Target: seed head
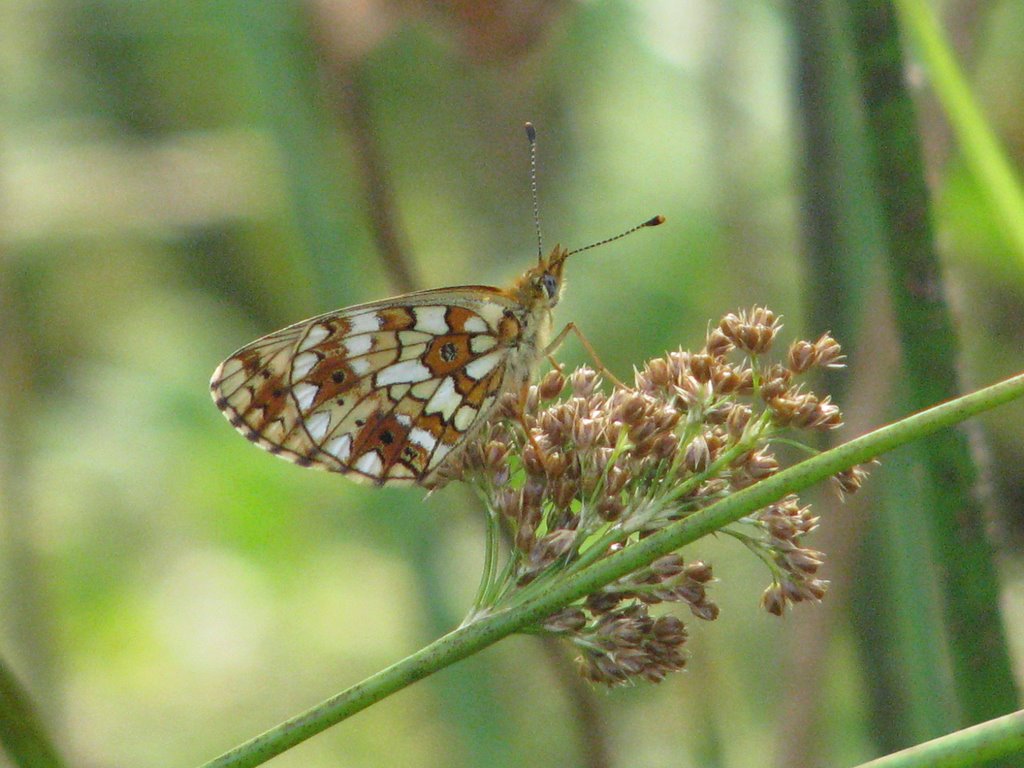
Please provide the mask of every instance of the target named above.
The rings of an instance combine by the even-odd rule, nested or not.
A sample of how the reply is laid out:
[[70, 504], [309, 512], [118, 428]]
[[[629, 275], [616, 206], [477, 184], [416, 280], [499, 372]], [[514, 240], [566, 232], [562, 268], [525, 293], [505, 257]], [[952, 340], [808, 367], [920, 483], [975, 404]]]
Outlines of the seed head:
[[[829, 398], [806, 389], [801, 377], [812, 370], [842, 366], [841, 347], [827, 333], [812, 341], [794, 341], [781, 363], [770, 355], [781, 321], [770, 309], [756, 307], [725, 316], [707, 335], [704, 348], [694, 353], [680, 349], [644, 363], [635, 373], [635, 384], [602, 392], [600, 374], [586, 366], [567, 374], [553, 369], [535, 387], [503, 397], [491, 421], [442, 470], [438, 485], [452, 478], [465, 478], [484, 494], [493, 513], [510, 528], [510, 563], [482, 594], [498, 596], [481, 608], [499, 610], [521, 590], [541, 589], [641, 541], [653, 533], [781, 470], [775, 442], [784, 432], [830, 430], [842, 424], [841, 413]], [[554, 613], [531, 630], [553, 634], [577, 645], [579, 673], [593, 681], [613, 686], [641, 679], [656, 682], [685, 665], [686, 628], [676, 613], [685, 606], [696, 619], [715, 620], [720, 610], [712, 598], [715, 581], [711, 564], [676, 552], [664, 555]], [[761, 605], [770, 613], [781, 616], [789, 605], [822, 599], [829, 583], [819, 578], [826, 557], [803, 542], [820, 521], [797, 497], [790, 495], [725, 528], [758, 553], [770, 571], [771, 583], [761, 596]], [[837, 474], [835, 482], [841, 494], [854, 492], [867, 476], [863, 466]], [[657, 619], [648, 613], [652, 605], [660, 605]]]
[[600, 377], [595, 370], [586, 367], [582, 367], [574, 371], [570, 377], [569, 382], [571, 390], [574, 396], [578, 398], [587, 398], [595, 392], [600, 384]]
[[844, 500], [846, 495], [855, 493], [859, 490], [868, 474], [868, 470], [866, 465], [858, 465], [840, 472], [833, 476], [834, 488], [841, 501]]
[[538, 393], [540, 401], [549, 401], [554, 399], [559, 396], [565, 387], [566, 381], [561, 371], [557, 370], [552, 370], [545, 375], [538, 386]]
[[802, 374], [816, 367], [833, 368], [840, 368], [844, 366], [844, 357], [841, 353], [841, 347], [830, 335], [826, 333], [813, 343], [801, 340], [795, 341], [791, 346], [789, 351], [787, 365], [794, 373]]
[[754, 306], [749, 312], [741, 311], [737, 314], [730, 314], [723, 318], [718, 327], [722, 334], [738, 348], [755, 355], [763, 354], [769, 351], [776, 334], [781, 327], [773, 312], [766, 308]]

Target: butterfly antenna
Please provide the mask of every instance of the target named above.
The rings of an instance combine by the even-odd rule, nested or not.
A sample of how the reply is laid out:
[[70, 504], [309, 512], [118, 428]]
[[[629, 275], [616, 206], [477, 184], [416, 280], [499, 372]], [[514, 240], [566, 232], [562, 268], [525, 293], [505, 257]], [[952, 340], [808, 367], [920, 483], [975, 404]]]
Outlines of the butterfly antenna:
[[621, 233], [612, 237], [595, 242], [586, 246], [569, 251], [565, 257], [607, 244], [625, 237], [643, 228], [657, 226], [665, 222], [665, 216], [658, 215]]
[[536, 149], [536, 130], [532, 123], [526, 121], [525, 126], [526, 133], [530, 148], [530, 185], [532, 198], [535, 229], [537, 238], [538, 252], [538, 260], [543, 261], [543, 250], [540, 223], [538, 191], [537, 180]]

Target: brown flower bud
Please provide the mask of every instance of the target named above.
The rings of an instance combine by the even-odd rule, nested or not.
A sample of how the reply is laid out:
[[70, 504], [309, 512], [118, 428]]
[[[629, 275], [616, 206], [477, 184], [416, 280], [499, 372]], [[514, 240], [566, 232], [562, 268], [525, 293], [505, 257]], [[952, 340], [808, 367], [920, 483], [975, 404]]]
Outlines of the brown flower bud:
[[734, 345], [720, 328], [715, 328], [708, 334], [705, 348], [706, 352], [712, 356], [718, 358], [724, 357], [729, 352], [734, 349]]
[[752, 395], [754, 391], [754, 371], [748, 366], [738, 370], [741, 381], [736, 391], [737, 394]]
[[597, 504], [597, 511], [601, 518], [607, 521], [612, 521], [618, 519], [621, 515], [625, 508], [624, 504], [617, 496], [606, 496], [600, 499]]
[[772, 364], [763, 374], [763, 379], [760, 390], [761, 399], [767, 403], [774, 398], [782, 397], [789, 394], [792, 380], [792, 371], [777, 364]]
[[730, 313], [720, 321], [719, 328], [726, 337], [735, 344], [736, 348], [755, 354], [762, 354], [770, 350], [772, 342], [777, 332], [781, 327], [773, 312], [766, 308], [754, 306], [749, 312], [741, 311], [738, 315]]
[[860, 489], [867, 476], [868, 471], [865, 465], [858, 465], [839, 472], [832, 478], [837, 494], [841, 500], [845, 499], [845, 495], [854, 493]]
[[687, 632], [684, 623], [676, 617], [671, 615], [664, 615], [655, 620], [652, 630], [652, 634], [658, 641], [667, 645], [673, 645], [677, 646], [683, 644], [687, 638]]
[[787, 396], [773, 398], [767, 403], [777, 424], [800, 429], [831, 430], [842, 425], [842, 417], [837, 406], [831, 403], [828, 395], [821, 401], [813, 393], [801, 393], [791, 392]]
[[514, 521], [518, 521], [521, 516], [520, 492], [510, 488], [502, 488], [495, 494], [494, 503], [495, 510], [506, 517]]
[[572, 392], [575, 397], [584, 398], [588, 397], [596, 391], [600, 383], [600, 377], [597, 372], [590, 368], [586, 367], [582, 367], [575, 370], [570, 376], [569, 381]]
[[637, 446], [643, 443], [653, 436], [657, 430], [657, 424], [653, 421], [648, 419], [633, 425], [629, 430], [629, 439]]
[[535, 529], [531, 524], [525, 523], [520, 525], [516, 533], [515, 542], [515, 547], [522, 552], [530, 552], [533, 547], [536, 540], [535, 535]]
[[563, 476], [556, 481], [548, 485], [548, 494], [555, 508], [561, 510], [570, 508], [572, 503], [575, 499], [579, 490], [579, 484], [577, 480]]
[[535, 568], [542, 568], [552, 563], [572, 550], [576, 540], [576, 532], [568, 529], [557, 529], [537, 540], [529, 552], [529, 563]]
[[648, 400], [642, 395], [638, 393], [634, 396], [627, 396], [620, 398], [616, 398], [616, 402], [611, 414], [611, 418], [624, 424], [630, 427], [635, 425], [641, 421], [647, 408]]
[[606, 475], [604, 489], [606, 494], [612, 496], [618, 496], [629, 480], [629, 473], [623, 468], [617, 465], [609, 468]]
[[564, 376], [561, 371], [556, 369], [548, 372], [542, 379], [538, 387], [538, 392], [539, 398], [543, 401], [549, 401], [558, 397], [564, 389], [566, 381]]
[[650, 361], [645, 367], [644, 373], [649, 380], [653, 388], [663, 389], [669, 386], [671, 373], [668, 360], [663, 359], [655, 359]]
[[567, 469], [569, 462], [568, 456], [560, 451], [555, 450], [544, 453], [543, 462], [546, 476], [550, 479], [556, 479], [562, 475]]
[[520, 410], [518, 393], [507, 392], [499, 398], [499, 403], [496, 409], [496, 415], [500, 418], [515, 420], [519, 418]]
[[691, 612], [698, 618], [708, 621], [712, 621], [718, 618], [720, 610], [716, 603], [710, 601], [706, 601], [702, 603], [690, 605]]
[[695, 582], [688, 582], [675, 587], [672, 591], [672, 598], [674, 601], [685, 602], [695, 605], [704, 603], [707, 598], [706, 590], [702, 584]]
[[814, 344], [817, 356], [817, 365], [820, 366], [834, 369], [844, 367], [845, 356], [841, 352], [841, 345], [827, 333], [821, 336]]
[[621, 602], [624, 596], [620, 593], [607, 591], [602, 590], [588, 595], [585, 600], [585, 606], [592, 614], [606, 614], [613, 609]]
[[749, 423], [752, 413], [751, 408], [745, 404], [737, 403], [732, 406], [726, 419], [726, 426], [729, 436], [735, 440], [737, 440], [742, 437], [748, 423]]
[[701, 560], [697, 560], [687, 564], [684, 570], [686, 578], [695, 582], [704, 584], [710, 582], [713, 578], [713, 570], [711, 565]]
[[787, 359], [787, 367], [796, 374], [803, 374], [814, 366], [817, 358], [814, 345], [804, 340], [796, 340], [790, 347]]
[[783, 616], [787, 602], [783, 596], [781, 585], [774, 583], [762, 592], [760, 602], [762, 607], [771, 614], [778, 616]]
[[669, 354], [667, 360], [669, 371], [669, 377], [670, 383], [677, 383], [683, 378], [690, 375], [690, 353], [680, 349]]
[[715, 370], [711, 381], [711, 385], [715, 392], [721, 395], [725, 395], [739, 392], [743, 389], [746, 382], [746, 370], [726, 365], [719, 365]]
[[775, 457], [765, 447], [757, 451], [749, 453], [743, 467], [744, 471], [754, 480], [759, 480], [774, 474], [779, 470], [779, 463]]
[[650, 414], [650, 418], [656, 426], [657, 432], [668, 432], [674, 429], [681, 417], [681, 412], [673, 407], [667, 405], [656, 409]]
[[549, 632], [562, 633], [571, 633], [578, 632], [586, 626], [587, 621], [585, 613], [581, 608], [575, 606], [571, 606], [561, 610], [544, 620], [542, 627]]
[[794, 342], [789, 351], [787, 366], [796, 373], [803, 373], [814, 367], [836, 368], [843, 367], [844, 357], [841, 353], [841, 347], [830, 335], [826, 333], [813, 343], [802, 340]]
[[690, 373], [699, 383], [706, 383], [712, 381], [718, 368], [716, 360], [711, 355], [704, 353], [692, 355], [690, 362]]
[[600, 436], [602, 426], [600, 422], [594, 419], [588, 418], [581, 418], [573, 423], [573, 429], [572, 433], [573, 441], [577, 449], [584, 451], [591, 449], [597, 443]]
[[677, 575], [684, 571], [685, 565], [682, 557], [676, 553], [670, 553], [654, 560], [649, 567], [651, 572], [659, 580]]
[[809, 575], [814, 575], [818, 570], [824, 561], [824, 553], [815, 550], [803, 548], [797, 548], [792, 551], [788, 552], [784, 557], [787, 564], [787, 569], [796, 572], [800, 572]]
[[683, 458], [683, 464], [690, 472], [697, 473], [704, 472], [709, 466], [711, 462], [711, 455], [706, 438], [702, 433], [694, 437], [686, 448]]
[[527, 479], [521, 490], [521, 498], [520, 502], [521, 510], [520, 514], [523, 521], [535, 526], [540, 523], [542, 504], [546, 488], [545, 480], [534, 476]]
[[540, 400], [537, 385], [530, 385], [527, 390], [523, 409], [526, 414], [535, 414], [539, 407]]
[[506, 443], [491, 439], [482, 449], [482, 463], [485, 470], [490, 475], [491, 481], [497, 488], [503, 486], [508, 482], [510, 475], [508, 460], [509, 447]]
[[826, 593], [829, 583], [827, 580], [813, 579], [806, 583], [806, 588], [809, 595], [812, 599], [820, 601]]
[[677, 452], [679, 444], [678, 438], [673, 433], [658, 436], [654, 441], [651, 448], [651, 454], [655, 460], [666, 461], [671, 461], [675, 456]]
[[800, 534], [799, 528], [793, 519], [787, 516], [775, 515], [772, 515], [763, 517], [763, 521], [770, 536], [781, 541], [790, 540]]
[[567, 435], [570, 431], [570, 426], [574, 421], [573, 417], [559, 409], [548, 408], [538, 414], [536, 420], [536, 431], [541, 441], [548, 445], [555, 446], [561, 446], [565, 444]]
[[544, 476], [545, 474], [543, 459], [536, 447], [531, 443], [527, 443], [522, 450], [522, 460], [524, 468], [529, 475], [536, 476]]

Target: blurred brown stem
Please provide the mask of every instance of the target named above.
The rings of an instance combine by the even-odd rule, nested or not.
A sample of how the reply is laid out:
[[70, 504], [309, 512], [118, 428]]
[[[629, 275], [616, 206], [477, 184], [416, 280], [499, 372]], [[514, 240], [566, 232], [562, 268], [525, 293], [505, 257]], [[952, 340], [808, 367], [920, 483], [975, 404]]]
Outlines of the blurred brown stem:
[[333, 20], [321, 13], [319, 4], [311, 3], [309, 7], [311, 37], [321, 53], [327, 95], [337, 118], [346, 128], [353, 142], [353, 157], [358, 173], [375, 242], [393, 285], [400, 292], [410, 292], [420, 286], [399, 219], [393, 189], [371, 120], [371, 105], [358, 73], [358, 66], [328, 38], [325, 31]]

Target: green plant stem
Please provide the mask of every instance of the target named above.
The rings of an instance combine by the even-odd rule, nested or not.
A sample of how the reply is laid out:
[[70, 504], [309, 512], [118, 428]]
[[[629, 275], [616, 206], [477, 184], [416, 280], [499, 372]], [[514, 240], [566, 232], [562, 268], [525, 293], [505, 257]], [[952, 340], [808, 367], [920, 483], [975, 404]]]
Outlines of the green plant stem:
[[38, 717], [27, 691], [4, 661], [0, 658], [0, 744], [14, 765], [24, 768], [61, 768], [64, 764]]
[[[865, 652], [871, 656], [875, 647], [869, 634], [878, 633], [895, 649], [877, 667], [877, 736], [894, 749], [935, 737], [956, 727], [992, 719], [1019, 705], [999, 601], [999, 586], [979, 487], [981, 483], [966, 430], [950, 430], [925, 445], [917, 445], [893, 458], [884, 489], [886, 502], [875, 517], [877, 535], [867, 557], [879, 556], [874, 569], [886, 577], [862, 583], [864, 592], [885, 583], [886, 592], [862, 597], [858, 605], [865, 638]], [[854, 41], [856, 68], [867, 121], [871, 166], [885, 232], [883, 249], [903, 363], [899, 378], [899, 399], [911, 409], [956, 396], [959, 352], [956, 322], [946, 299], [947, 291], [930, 221], [929, 198], [913, 100], [906, 87], [906, 68], [895, 11], [902, 8], [906, 28], [928, 27], [918, 3], [864, 0], [847, 4]], [[932, 70], [936, 87], [951, 73]], [[938, 48], [942, 37], [934, 30], [927, 43]], [[931, 563], [926, 570], [913, 563]]]
[[531, 600], [511, 610], [489, 615], [446, 635], [386, 669], [205, 764], [204, 768], [240, 768], [259, 764], [419, 680], [474, 653], [523, 628], [534, 625], [561, 608], [610, 583], [786, 495], [800, 491], [840, 471], [869, 460], [896, 447], [921, 438], [1024, 395], [1024, 373], [965, 396], [947, 402], [870, 433], [782, 471], [597, 562], [585, 570], [551, 584]]
[[[748, 441], [742, 441], [725, 452], [702, 473], [691, 476], [674, 489], [672, 493], [659, 503], [665, 507], [699, 487], [706, 480], [719, 474], [737, 458], [757, 445], [758, 438]], [[573, 574], [584, 570], [603, 556], [612, 545], [622, 542], [635, 532], [614, 525], [609, 531], [585, 550], [577, 561], [569, 566], [568, 573]]]
[[497, 586], [495, 579], [497, 569], [498, 551], [500, 536], [498, 513], [492, 508], [487, 506], [487, 518], [484, 561], [481, 574], [481, 578], [471, 612], [467, 616], [463, 623], [468, 623], [474, 619], [483, 607], [491, 604], [494, 597], [493, 593]]
[[979, 187], [987, 196], [1002, 224], [1001, 228], [1012, 247], [1020, 265], [1024, 266], [1024, 191], [995, 134], [986, 120], [972, 94], [936, 19], [934, 10], [921, 0], [895, 0], [904, 29], [915, 45], [930, 75], [930, 82], [956, 135], [968, 166], [978, 182]]
[[1024, 711], [1017, 711], [1010, 714], [984, 722], [860, 765], [858, 768], [951, 768], [976, 766], [985, 761], [999, 758], [1019, 756], [1024, 750]]

